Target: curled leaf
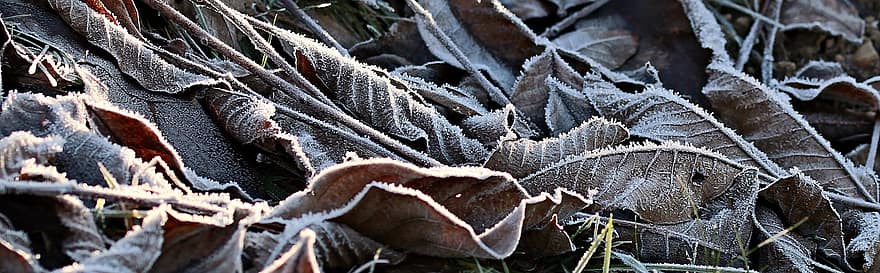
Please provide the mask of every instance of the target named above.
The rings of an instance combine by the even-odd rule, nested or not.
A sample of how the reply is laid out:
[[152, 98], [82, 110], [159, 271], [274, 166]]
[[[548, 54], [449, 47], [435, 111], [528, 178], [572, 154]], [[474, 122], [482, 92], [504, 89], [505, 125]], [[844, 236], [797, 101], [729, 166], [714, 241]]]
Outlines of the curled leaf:
[[[772, 160], [784, 168], [796, 167], [822, 184], [822, 188], [869, 201], [876, 200], [877, 192], [877, 183], [872, 175], [865, 175], [848, 160], [831, 147], [829, 142], [816, 132], [801, 115], [794, 111], [787, 97], [783, 94], [768, 88], [753, 78], [735, 70], [727, 64], [717, 64], [710, 65], [711, 79], [703, 91], [709, 98], [723, 122], [735, 129], [747, 140], [751, 141]], [[741, 115], [745, 111], [752, 115]]]
[[141, 41], [129, 34], [122, 28], [88, 6], [83, 2], [76, 0], [51, 0], [50, 4], [68, 23], [74, 29], [86, 37], [89, 42], [105, 50], [115, 57], [121, 71], [137, 80], [144, 88], [154, 91], [170, 93], [179, 93], [193, 86], [217, 84], [216, 80], [184, 70], [178, 67], [171, 65], [150, 49]]
[[793, 0], [793, 1], [783, 1], [780, 17], [781, 23], [786, 26], [782, 30], [805, 28], [809, 29], [818, 28], [823, 30], [833, 35], [841, 36], [846, 39], [853, 42], [861, 42], [865, 29], [865, 22], [859, 15], [858, 11], [855, 6], [848, 1], [842, 0]]
[[629, 133], [623, 125], [618, 123], [609, 121], [603, 118], [593, 118], [568, 132], [553, 138], [548, 138], [541, 141], [535, 141], [527, 139], [511, 140], [503, 140], [484, 165], [486, 168], [509, 173], [515, 178], [523, 178], [563, 159], [568, 156], [580, 155], [588, 151], [604, 148], [620, 143], [629, 138]]
[[511, 97], [511, 102], [533, 122], [544, 128], [549, 115], [545, 111], [552, 87], [547, 84], [548, 77], [553, 77], [558, 81], [573, 88], [579, 89], [584, 85], [583, 77], [568, 64], [555, 50], [548, 48], [541, 54], [530, 58], [522, 65], [523, 69], [522, 74], [516, 80]]

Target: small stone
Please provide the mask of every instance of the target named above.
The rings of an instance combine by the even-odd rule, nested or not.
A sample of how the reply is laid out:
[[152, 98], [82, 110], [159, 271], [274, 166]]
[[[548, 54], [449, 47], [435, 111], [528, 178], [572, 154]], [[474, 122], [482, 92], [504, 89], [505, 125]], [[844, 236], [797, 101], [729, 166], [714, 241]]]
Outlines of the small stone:
[[788, 76], [793, 75], [797, 68], [797, 66], [794, 62], [788, 61], [779, 61], [775, 63], [775, 70], [776, 68], [778, 74]]
[[845, 57], [844, 56], [840, 54], [836, 54], [834, 57], [835, 61], [839, 63], [843, 63], [845, 61]]
[[747, 16], [742, 16], [735, 19], [734, 23], [734, 27], [737, 32], [740, 32], [744, 33], [748, 31], [751, 27], [751, 18]]
[[871, 40], [866, 40], [856, 51], [852, 56], [852, 60], [855, 65], [859, 67], [864, 69], [871, 68], [877, 66], [880, 61], [880, 57], [875, 49]]

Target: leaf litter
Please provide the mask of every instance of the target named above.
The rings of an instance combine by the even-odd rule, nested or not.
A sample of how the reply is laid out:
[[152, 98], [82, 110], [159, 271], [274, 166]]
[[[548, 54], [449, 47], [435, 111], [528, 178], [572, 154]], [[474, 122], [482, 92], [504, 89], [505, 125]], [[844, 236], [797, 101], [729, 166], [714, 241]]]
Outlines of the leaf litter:
[[[679, 1], [474, 1], [394, 0], [345, 3], [244, 1], [146, 1], [16, 0], [0, 3], [2, 104], [0, 118], [0, 272], [406, 272], [414, 270], [536, 272], [595, 269], [748, 272], [875, 272], [880, 245], [878, 223], [877, 151], [880, 140], [877, 62], [870, 62], [876, 38], [876, 6], [842, 0], [798, 1], [683, 0]], [[791, 44], [803, 34], [822, 35], [823, 53], [810, 42]], [[848, 55], [816, 62], [831, 53]]]

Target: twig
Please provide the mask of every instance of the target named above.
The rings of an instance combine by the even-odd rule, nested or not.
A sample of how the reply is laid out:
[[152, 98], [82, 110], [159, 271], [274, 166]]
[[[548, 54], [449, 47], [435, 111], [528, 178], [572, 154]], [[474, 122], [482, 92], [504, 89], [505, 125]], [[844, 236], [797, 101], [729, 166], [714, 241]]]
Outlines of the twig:
[[[773, 65], [774, 60], [773, 53], [773, 49], [775, 42], [776, 35], [780, 26], [778, 23], [769, 27], [767, 31], [767, 36], [765, 40], [763, 55], [763, 60], [761, 66], [762, 80], [764, 84], [769, 84], [773, 77]], [[778, 20], [781, 12], [782, 0], [775, 0], [771, 5], [771, 10], [775, 20]]]
[[722, 6], [730, 8], [744, 13], [758, 20], [764, 21], [766, 23], [779, 28], [784, 27], [781, 23], [778, 22], [778, 18], [772, 19], [765, 16], [764, 15], [743, 7], [732, 2], [728, 0], [711, 0], [711, 1], [719, 4]]
[[325, 44], [334, 48], [344, 56], [349, 56], [348, 51], [340, 44], [304, 11], [295, 3], [291, 0], [281, 0], [288, 12], [295, 18], [304, 24], [316, 37], [319, 40]]
[[[328, 106], [335, 107], [335, 106], [324, 93], [307, 80], [275, 50], [267, 40], [260, 36], [249, 22], [242, 17], [249, 17], [242, 14], [235, 10], [230, 8], [221, 1], [217, 0], [201, 0], [208, 3], [210, 7], [220, 14], [227, 18], [241, 31], [249, 38], [259, 51], [267, 56], [277, 65], [289, 75], [291, 76], [297, 86], [303, 89], [313, 97]], [[297, 94], [287, 94], [293, 97]]]
[[874, 169], [875, 161], [877, 154], [878, 142], [878, 138], [880, 138], [880, 118], [875, 117], [874, 125], [872, 133], [872, 136], [869, 148], [865, 166], [870, 169]]
[[610, 1], [608, 0], [598, 0], [584, 7], [578, 11], [568, 16], [562, 20], [545, 30], [540, 36], [549, 39], [556, 37], [561, 31], [569, 27], [575, 23], [579, 20], [591, 14], [596, 10]]
[[491, 98], [501, 105], [505, 105], [510, 104], [510, 101], [504, 93], [496, 86], [489, 81], [470, 61], [458, 47], [451, 38], [444, 33], [442, 31], [433, 18], [432, 14], [426, 10], [415, 0], [407, 0], [408, 4], [415, 13], [417, 18], [424, 23], [431, 34], [442, 43], [446, 50], [453, 54], [456, 59], [471, 75], [477, 79], [482, 88], [486, 90]]
[[756, 20], [752, 25], [749, 32], [746, 37], [743, 41], [739, 50], [739, 55], [736, 62], [735, 67], [738, 71], [742, 71], [745, 65], [748, 61], [755, 44], [756, 44], [758, 35], [762, 25], [761, 21]]
[[370, 139], [388, 147], [408, 159], [421, 164], [435, 166], [442, 166], [443, 164], [391, 138], [336, 109], [330, 107], [309, 96], [304, 95], [301, 91], [288, 82], [275, 75], [268, 72], [259, 65], [233, 49], [215, 37], [209, 34], [176, 10], [160, 0], [144, 0], [145, 3], [188, 31], [204, 44], [216, 50], [228, 58], [277, 88], [286, 89], [293, 99], [298, 103], [309, 108], [324, 118], [335, 120], [364, 135]]
[[10, 181], [4, 179], [0, 181], [0, 194], [7, 195], [27, 195], [51, 197], [63, 195], [72, 195], [83, 198], [92, 199], [103, 199], [111, 201], [132, 203], [151, 206], [158, 206], [163, 204], [167, 204], [189, 210], [214, 214], [222, 213], [227, 214], [230, 210], [222, 207], [211, 205], [207, 202], [195, 201], [187, 200], [178, 195], [162, 194], [153, 193], [126, 186], [122, 186], [118, 189], [110, 189], [101, 187], [77, 184], [69, 182], [61, 183], [52, 183], [21, 181]]
[[869, 209], [873, 211], [880, 211], [880, 204], [869, 202], [851, 197], [832, 192], [826, 191], [822, 192], [831, 200], [837, 203], [846, 205], [865, 209]]

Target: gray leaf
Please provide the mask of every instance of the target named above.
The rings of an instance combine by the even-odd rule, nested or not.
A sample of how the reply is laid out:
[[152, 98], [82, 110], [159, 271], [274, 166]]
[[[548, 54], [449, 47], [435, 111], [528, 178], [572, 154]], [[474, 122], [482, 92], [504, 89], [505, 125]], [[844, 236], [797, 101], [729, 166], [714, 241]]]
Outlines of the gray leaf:
[[[0, 179], [18, 180], [23, 169], [28, 164], [47, 165], [54, 156], [61, 151], [64, 140], [58, 136], [37, 137], [29, 132], [23, 131], [16, 131], [6, 137], [0, 139]], [[29, 160], [31, 162], [24, 162]]]
[[865, 28], [865, 21], [860, 17], [857, 8], [847, 0], [795, 0], [791, 1], [783, 1], [780, 18], [781, 23], [786, 26], [782, 30], [798, 29], [807, 28], [805, 29], [819, 28], [833, 35], [841, 36], [846, 39], [853, 42], [861, 43]]
[[542, 128], [546, 128], [546, 115], [545, 110], [549, 96], [550, 88], [547, 83], [547, 77], [554, 77], [559, 81], [574, 88], [579, 89], [583, 87], [583, 77], [566, 63], [556, 51], [548, 48], [544, 52], [525, 61], [522, 74], [517, 80], [511, 98], [511, 102], [533, 122], [537, 124]]
[[502, 141], [499, 148], [493, 153], [484, 165], [486, 168], [509, 173], [515, 178], [522, 178], [562, 160], [568, 156], [579, 155], [589, 151], [608, 147], [622, 142], [629, 138], [629, 133], [625, 127], [619, 123], [609, 121], [602, 118], [593, 118], [568, 132], [562, 134], [557, 137], [536, 141], [525, 139]]
[[[419, 4], [431, 12], [440, 29], [453, 40], [470, 61], [481, 69], [485, 69], [498, 84], [502, 91], [510, 95], [516, 80], [515, 74], [528, 58], [540, 54], [543, 49], [535, 43], [536, 37], [521, 21], [508, 11], [496, 0], [475, 1], [461, 0], [441, 1], [419, 0]], [[459, 68], [463, 67], [441, 42], [437, 40], [419, 20], [419, 30], [429, 49], [440, 59]]]
[[[783, 94], [768, 88], [753, 78], [735, 70], [728, 64], [715, 63], [709, 66], [711, 77], [709, 83], [702, 92], [708, 96], [724, 123], [736, 129], [746, 140], [751, 141], [772, 160], [784, 168], [799, 167], [803, 172], [821, 183], [824, 189], [869, 201], [876, 200], [877, 192], [876, 180], [871, 174], [866, 180], [859, 179], [864, 175], [859, 172], [852, 163], [831, 147], [829, 143], [813, 129], [803, 117], [793, 110], [788, 98]], [[752, 115], [742, 115], [745, 111]]]
[[51, 0], [50, 4], [69, 24], [73, 28], [86, 37], [89, 42], [105, 50], [115, 57], [120, 68], [123, 72], [137, 80], [144, 88], [154, 91], [170, 93], [179, 93], [193, 86], [217, 84], [216, 80], [181, 69], [168, 63], [147, 47], [144, 43], [128, 33], [125, 29], [109, 21], [106, 17], [90, 8], [86, 3], [75, 0]]
[[545, 109], [545, 121], [553, 136], [569, 131], [590, 118], [596, 116], [596, 112], [585, 96], [580, 91], [576, 90], [552, 77], [548, 77], [545, 84], [547, 85], [549, 97]]
[[562, 48], [577, 52], [596, 61], [610, 69], [614, 69], [619, 67], [635, 54], [638, 48], [637, 39], [632, 33], [624, 29], [609, 29], [599, 26], [583, 27], [561, 35], [553, 40], [553, 43]]
[[602, 116], [620, 121], [629, 128], [631, 134], [657, 141], [676, 141], [690, 144], [697, 147], [702, 147], [722, 154], [734, 161], [747, 166], [752, 166], [775, 177], [779, 177], [788, 173], [768, 159], [765, 154], [749, 142], [717, 120], [706, 111], [668, 90], [660, 88], [650, 88], [640, 93], [628, 93], [615, 89], [586, 89], [585, 93]]
[[166, 211], [167, 207], [161, 207], [151, 211], [144, 219], [139, 227], [128, 232], [123, 238], [116, 242], [107, 250], [73, 265], [58, 270], [62, 272], [128, 273], [147, 273], [160, 254], [163, 238], [163, 231], [162, 226], [167, 218]]
[[763, 206], [758, 206], [755, 211], [754, 219], [756, 228], [760, 232], [756, 239], [763, 240], [772, 239], [768, 246], [765, 246], [759, 249], [757, 262], [768, 267], [764, 272], [777, 273], [810, 273], [817, 272], [817, 267], [825, 269], [825, 266], [813, 260], [815, 244], [800, 234], [788, 232], [781, 236], [777, 236], [791, 226], [786, 223], [772, 210]]
[[873, 272], [880, 268], [880, 237], [880, 215], [876, 212], [857, 212], [853, 211], [844, 216], [845, 228], [849, 230], [854, 236], [847, 245], [846, 249], [849, 261], [853, 266], [857, 266], [861, 265], [861, 269], [865, 272]]

